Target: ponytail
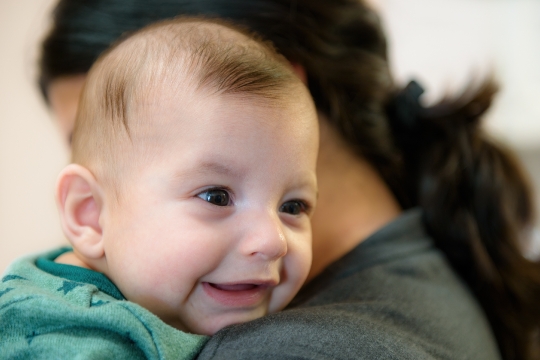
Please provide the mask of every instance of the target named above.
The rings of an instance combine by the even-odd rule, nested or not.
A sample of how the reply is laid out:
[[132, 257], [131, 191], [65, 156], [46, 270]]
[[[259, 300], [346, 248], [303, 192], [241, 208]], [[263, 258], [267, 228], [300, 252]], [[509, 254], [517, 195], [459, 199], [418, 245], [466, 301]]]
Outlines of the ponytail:
[[492, 326], [504, 359], [540, 359], [540, 263], [529, 260], [524, 256], [525, 241], [533, 231], [534, 211], [530, 187], [518, 161], [511, 152], [487, 138], [480, 127], [480, 118], [489, 107], [497, 87], [491, 82], [484, 83], [479, 89], [466, 92], [456, 100], [445, 100], [431, 108], [422, 108], [417, 101], [423, 90], [413, 82], [399, 94], [388, 108], [388, 112], [396, 143], [402, 152], [407, 198], [402, 197], [403, 202], [411, 206], [422, 206], [424, 213], [424, 221], [428, 231], [454, 268], [466, 282], [481, 304]]

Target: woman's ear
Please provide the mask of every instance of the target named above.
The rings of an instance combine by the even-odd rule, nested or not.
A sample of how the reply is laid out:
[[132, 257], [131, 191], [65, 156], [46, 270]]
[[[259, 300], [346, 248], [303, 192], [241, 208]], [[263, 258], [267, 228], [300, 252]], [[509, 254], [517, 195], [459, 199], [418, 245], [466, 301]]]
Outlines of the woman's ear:
[[102, 229], [99, 222], [103, 201], [103, 195], [100, 187], [92, 173], [84, 167], [76, 164], [71, 164], [62, 170], [58, 178], [56, 188], [56, 200], [61, 220], [62, 230], [74, 248], [75, 252], [91, 262], [99, 260], [104, 257], [104, 250], [102, 234]]
[[302, 65], [298, 63], [293, 62], [291, 63], [290, 63], [294, 72], [304, 85], [308, 86], [307, 74], [305, 69]]

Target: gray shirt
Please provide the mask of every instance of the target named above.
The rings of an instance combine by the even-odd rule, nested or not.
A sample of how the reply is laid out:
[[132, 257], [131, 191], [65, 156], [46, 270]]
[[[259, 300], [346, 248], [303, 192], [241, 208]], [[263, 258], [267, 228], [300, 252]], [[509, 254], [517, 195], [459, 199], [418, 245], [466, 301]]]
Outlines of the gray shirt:
[[435, 246], [425, 231], [421, 221], [421, 213], [418, 209], [409, 211], [371, 236], [304, 287], [287, 310], [247, 323], [228, 327], [215, 334], [204, 348], [198, 359], [445, 359], [500, 359], [496, 343], [483, 312], [464, 284], [451, 269], [444, 256]]

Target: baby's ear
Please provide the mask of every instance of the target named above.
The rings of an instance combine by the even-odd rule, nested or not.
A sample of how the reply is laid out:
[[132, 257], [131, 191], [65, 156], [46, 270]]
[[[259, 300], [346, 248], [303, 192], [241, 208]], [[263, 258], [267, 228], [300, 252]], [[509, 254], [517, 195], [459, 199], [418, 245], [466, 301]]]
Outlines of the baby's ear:
[[71, 164], [62, 170], [58, 178], [56, 188], [56, 200], [60, 215], [62, 228], [64, 233], [71, 243], [75, 251], [88, 261], [93, 262], [102, 259], [104, 255], [104, 250], [102, 238], [102, 229], [99, 222], [103, 201], [102, 190], [92, 173], [84, 167], [76, 164]]

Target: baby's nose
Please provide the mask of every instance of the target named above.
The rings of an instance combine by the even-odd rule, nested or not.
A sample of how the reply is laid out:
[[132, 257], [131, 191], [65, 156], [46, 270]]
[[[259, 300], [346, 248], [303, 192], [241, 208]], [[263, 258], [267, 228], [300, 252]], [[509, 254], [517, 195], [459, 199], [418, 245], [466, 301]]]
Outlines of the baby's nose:
[[245, 256], [256, 256], [266, 260], [274, 260], [284, 256], [287, 252], [287, 241], [283, 231], [281, 222], [278, 217], [267, 214], [264, 216], [259, 216], [246, 225], [246, 229], [245, 236], [240, 245], [241, 253]]

